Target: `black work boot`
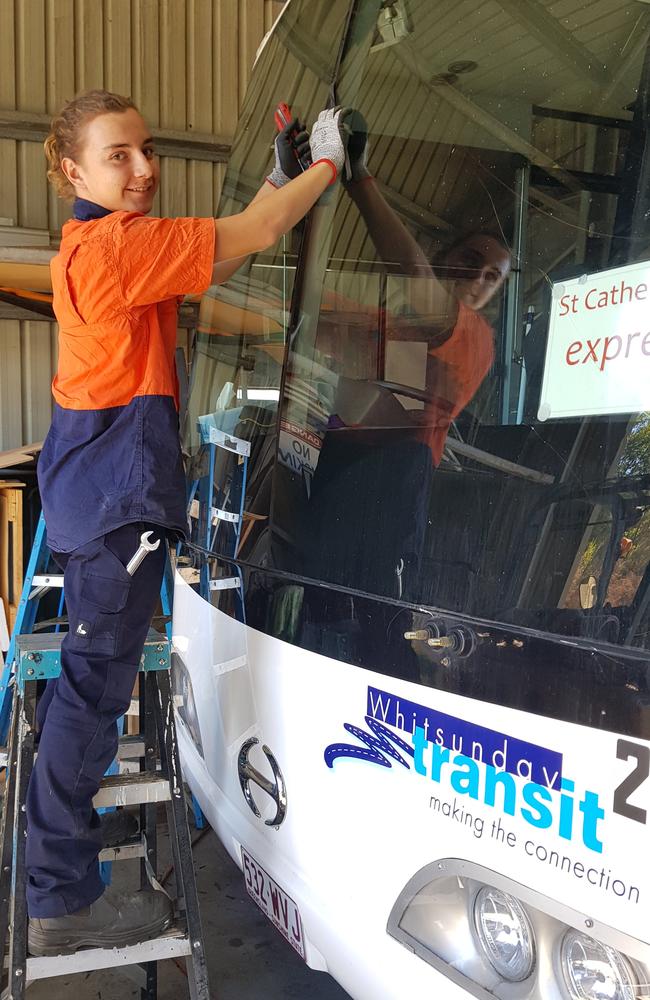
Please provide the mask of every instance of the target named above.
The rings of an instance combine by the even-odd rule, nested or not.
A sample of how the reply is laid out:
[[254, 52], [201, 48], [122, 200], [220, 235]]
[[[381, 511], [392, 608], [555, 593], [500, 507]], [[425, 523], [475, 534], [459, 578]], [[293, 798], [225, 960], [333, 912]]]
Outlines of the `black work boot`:
[[136, 816], [124, 809], [117, 809], [112, 811], [100, 814], [100, 825], [103, 848], [116, 847], [121, 845], [137, 835], [139, 831], [139, 822]]
[[132, 892], [120, 892], [109, 886], [101, 897], [88, 907], [67, 915], [51, 918], [30, 918], [28, 930], [28, 951], [34, 956], [49, 956], [72, 953], [81, 948], [123, 948], [158, 936], [171, 925], [173, 918], [171, 902], [163, 892], [144, 890]]

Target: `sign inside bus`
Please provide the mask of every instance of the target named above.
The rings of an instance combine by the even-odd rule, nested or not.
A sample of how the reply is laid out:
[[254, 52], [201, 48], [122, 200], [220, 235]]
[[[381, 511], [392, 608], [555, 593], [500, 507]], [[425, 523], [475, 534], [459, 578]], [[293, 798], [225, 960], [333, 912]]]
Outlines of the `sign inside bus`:
[[280, 431], [278, 453], [278, 461], [302, 477], [306, 483], [310, 484], [319, 460], [322, 441], [318, 434], [304, 427], [283, 419], [280, 425]]
[[562, 417], [632, 413], [650, 409], [650, 262], [646, 261], [553, 284], [548, 338], [538, 416], [540, 420]]

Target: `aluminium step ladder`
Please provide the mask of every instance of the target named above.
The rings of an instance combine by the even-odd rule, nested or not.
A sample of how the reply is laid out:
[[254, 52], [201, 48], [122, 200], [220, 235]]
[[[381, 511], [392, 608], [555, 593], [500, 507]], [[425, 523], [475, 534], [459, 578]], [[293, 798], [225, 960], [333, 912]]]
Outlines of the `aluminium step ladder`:
[[177, 891], [173, 925], [160, 937], [121, 949], [88, 949], [53, 957], [29, 957], [27, 953], [27, 916], [25, 888], [26, 791], [35, 756], [35, 721], [38, 680], [59, 675], [62, 633], [20, 635], [16, 641], [16, 675], [5, 791], [0, 829], [0, 946], [7, 949], [7, 984], [2, 1000], [23, 1000], [27, 985], [34, 980], [100, 969], [118, 968], [139, 982], [142, 1000], [157, 1000], [157, 962], [167, 959], [185, 958], [190, 1000], [210, 1000], [205, 955], [171, 693], [169, 641], [162, 634], [149, 633], [140, 665], [140, 734], [121, 738], [117, 757], [140, 761], [139, 772], [105, 776], [93, 804], [97, 807], [140, 804], [141, 832], [131, 843], [102, 851], [100, 860], [117, 861], [135, 857], [140, 859], [140, 888], [157, 887], [154, 874], [157, 857], [156, 816], [158, 803], [165, 802]]

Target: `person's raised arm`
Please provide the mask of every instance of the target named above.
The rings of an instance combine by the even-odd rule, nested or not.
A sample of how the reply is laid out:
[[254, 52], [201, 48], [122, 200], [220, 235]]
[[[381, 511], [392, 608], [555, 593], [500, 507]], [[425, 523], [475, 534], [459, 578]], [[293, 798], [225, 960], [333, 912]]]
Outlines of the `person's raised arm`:
[[[346, 139], [340, 119], [346, 109], [334, 109], [321, 112], [312, 130], [311, 141], [312, 165], [297, 176], [288, 176], [289, 170], [300, 170], [292, 148], [301, 149], [300, 140], [301, 132], [291, 143], [289, 132], [294, 122], [276, 138], [276, 161], [274, 169], [250, 204], [241, 213], [216, 220], [215, 263], [212, 279], [213, 283], [223, 282], [235, 272], [248, 255], [270, 248], [307, 213], [327, 187], [336, 180], [344, 164]], [[285, 135], [289, 140], [291, 161], [287, 159], [287, 145], [282, 142]]]
[[344, 187], [358, 208], [380, 259], [397, 273], [416, 280], [410, 283], [409, 294], [409, 304], [413, 312], [422, 318], [444, 326], [454, 322], [457, 314], [457, 305], [454, 298], [436, 276], [428, 259], [415, 239], [385, 199], [376, 180], [369, 171], [367, 165], [367, 125], [362, 115], [357, 111], [347, 118], [352, 131], [347, 146], [351, 177], [343, 177]]

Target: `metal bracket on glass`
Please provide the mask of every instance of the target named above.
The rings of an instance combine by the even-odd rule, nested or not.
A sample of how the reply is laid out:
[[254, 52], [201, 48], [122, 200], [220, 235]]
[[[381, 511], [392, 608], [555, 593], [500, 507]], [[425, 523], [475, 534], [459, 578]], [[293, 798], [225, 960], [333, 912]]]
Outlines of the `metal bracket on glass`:
[[211, 579], [209, 582], [209, 587], [211, 591], [217, 591], [231, 589], [236, 589], [240, 588], [241, 584], [239, 577], [225, 577], [223, 578]]

